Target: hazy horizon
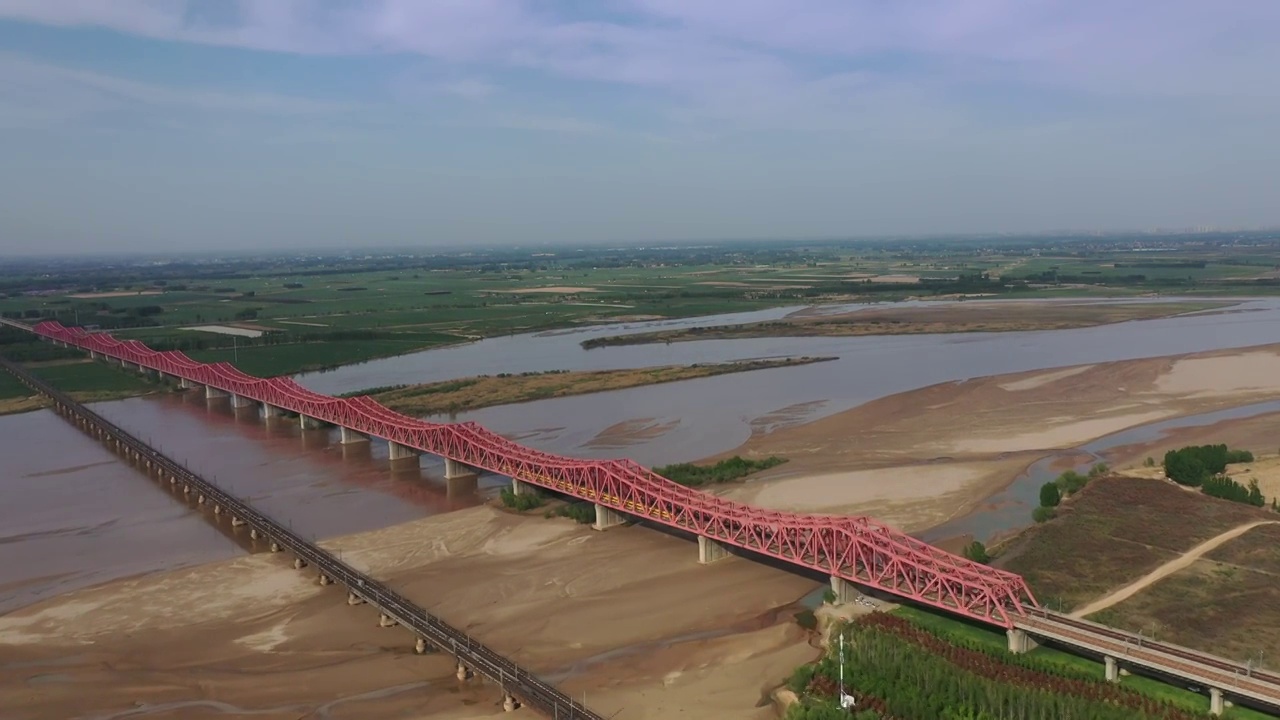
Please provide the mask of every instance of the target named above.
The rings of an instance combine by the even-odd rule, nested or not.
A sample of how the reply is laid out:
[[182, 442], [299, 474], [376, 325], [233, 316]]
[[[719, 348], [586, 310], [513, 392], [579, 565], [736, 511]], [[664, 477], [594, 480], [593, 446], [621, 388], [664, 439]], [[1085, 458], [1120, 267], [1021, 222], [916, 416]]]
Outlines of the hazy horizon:
[[309, 251], [317, 247], [380, 250], [485, 245], [644, 244], [991, 234], [1043, 234], [1051, 228], [1107, 229], [1264, 227], [1280, 224], [1273, 169], [1280, 165], [1280, 88], [1270, 76], [1280, 63], [1280, 5], [1269, 0], [1171, 1], [1152, 8], [1124, 3], [992, 0], [887, 4], [865, 0], [603, 0], [597, 4], [569, 0], [239, 0], [113, 0], [109, 3], [0, 0], [0, 254]]

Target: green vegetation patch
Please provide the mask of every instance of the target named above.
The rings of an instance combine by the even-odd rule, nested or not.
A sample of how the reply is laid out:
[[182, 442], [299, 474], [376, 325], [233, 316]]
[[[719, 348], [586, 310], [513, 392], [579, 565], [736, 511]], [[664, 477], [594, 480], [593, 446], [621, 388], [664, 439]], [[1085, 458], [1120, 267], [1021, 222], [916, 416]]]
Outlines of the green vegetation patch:
[[774, 467], [784, 463], [786, 459], [773, 456], [760, 460], [744, 459], [737, 455], [709, 466], [690, 463], [682, 463], [653, 468], [655, 472], [679, 484], [691, 487], [729, 482], [743, 478], [753, 473]]
[[27, 368], [33, 373], [62, 391], [77, 395], [78, 399], [104, 400], [109, 398], [130, 396], [156, 390], [158, 385], [139, 376], [107, 365], [86, 360], [82, 362], [66, 364], [37, 366]]
[[[1100, 664], [1042, 648], [1022, 656], [1006, 652], [1004, 635], [980, 628], [959, 629], [914, 610], [892, 614], [870, 613], [843, 627], [846, 689], [858, 699], [857, 709], [868, 717], [913, 719], [922, 718], [982, 718], [1088, 720], [1127, 720], [1136, 719], [1189, 720], [1204, 716], [1209, 701], [1189, 692], [1132, 676], [1119, 683], [1107, 683]], [[804, 696], [788, 715], [789, 720], [834, 717], [840, 670], [836, 653], [830, 653], [818, 664], [798, 669], [790, 687]]]

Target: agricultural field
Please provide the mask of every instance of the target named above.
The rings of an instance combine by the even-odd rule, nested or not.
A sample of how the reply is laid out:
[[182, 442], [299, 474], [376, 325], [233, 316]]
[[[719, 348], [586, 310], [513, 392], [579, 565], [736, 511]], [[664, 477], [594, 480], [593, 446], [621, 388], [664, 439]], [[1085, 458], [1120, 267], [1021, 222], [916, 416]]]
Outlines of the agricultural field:
[[1278, 519], [1273, 512], [1242, 504], [1211, 498], [1161, 480], [1114, 476], [1097, 478], [1058, 508], [1058, 517], [1031, 528], [996, 551], [995, 566], [1023, 575], [1041, 603], [1055, 610], [1068, 611], [1138, 578], [1204, 541], [1249, 521]]
[[[991, 717], [1037, 719], [1041, 718], [1189, 720], [1205, 716], [1209, 701], [1204, 696], [1145, 677], [1127, 676], [1119, 683], [1105, 682], [1102, 664], [1042, 646], [1020, 656], [1007, 652], [1004, 633], [911, 608], [901, 608], [890, 613], [874, 612], [856, 617], [832, 637], [830, 650], [819, 663], [799, 668], [788, 683], [799, 699], [787, 713], [788, 720], [818, 720], [850, 716], [837, 708], [836, 701], [840, 672], [836, 644], [842, 634], [846, 690], [857, 699], [855, 718], [890, 720], [936, 717], [974, 718]], [[1233, 706], [1224, 717], [1250, 720], [1268, 716]]]

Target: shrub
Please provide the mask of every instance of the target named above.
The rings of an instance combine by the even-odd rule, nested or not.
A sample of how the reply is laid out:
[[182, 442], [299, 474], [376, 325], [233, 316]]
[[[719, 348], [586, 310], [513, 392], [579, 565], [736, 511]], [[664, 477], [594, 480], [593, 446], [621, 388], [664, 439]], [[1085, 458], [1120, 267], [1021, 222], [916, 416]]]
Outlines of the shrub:
[[502, 503], [507, 507], [512, 508], [521, 512], [540, 507], [544, 502], [542, 496], [527, 486], [525, 490], [518, 495], [510, 487], [504, 487], [501, 491], [500, 495]]
[[595, 507], [593, 503], [584, 501], [571, 503], [561, 506], [555, 513], [560, 516], [570, 518], [581, 524], [590, 524], [595, 522], [596, 518]]
[[1040, 507], [1056, 507], [1061, 502], [1061, 494], [1058, 485], [1054, 482], [1047, 482], [1040, 488]]
[[1043, 523], [1056, 517], [1056, 508], [1041, 506], [1036, 508], [1033, 512], [1033, 520], [1037, 523]]
[[1074, 494], [1085, 487], [1089, 481], [1089, 478], [1074, 471], [1066, 471], [1054, 480], [1062, 496]]
[[962, 552], [963, 556], [972, 561], [985, 564], [989, 562], [991, 558], [982, 542], [975, 540], [964, 547]]

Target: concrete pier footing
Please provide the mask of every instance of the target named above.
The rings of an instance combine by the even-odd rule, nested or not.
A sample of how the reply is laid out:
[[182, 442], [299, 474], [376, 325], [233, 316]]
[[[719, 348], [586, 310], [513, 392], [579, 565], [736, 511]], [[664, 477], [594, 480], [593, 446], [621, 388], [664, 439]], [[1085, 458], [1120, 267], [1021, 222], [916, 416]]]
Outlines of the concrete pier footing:
[[472, 677], [472, 673], [460, 660], [457, 665], [456, 678], [461, 681], [464, 681]]
[[380, 613], [379, 624], [380, 627], [392, 627], [398, 624], [395, 619], [385, 613]]
[[445, 457], [445, 478], [451, 480], [476, 475], [475, 470], [469, 466], [461, 462]]
[[514, 696], [508, 693], [504, 695], [503, 706], [504, 711], [509, 712], [517, 710], [520, 706], [520, 704]]
[[214, 399], [226, 397], [230, 394], [213, 386], [205, 385], [205, 395], [206, 399]]
[[713, 539], [703, 536], [698, 536], [698, 560], [700, 564], [708, 564], [730, 556], [725, 545]]
[[1030, 651], [1038, 646], [1037, 642], [1022, 629], [1012, 628], [1007, 631], [1008, 643], [1008, 648], [1011, 653], [1018, 654], [1022, 654]]
[[306, 561], [301, 558], [295, 558], [294, 563], [294, 569], [301, 569], [307, 565]]
[[273, 540], [270, 544], [270, 552], [277, 553], [281, 551], [281, 549], [278, 543]]
[[841, 577], [833, 575], [829, 577], [830, 588], [834, 596], [834, 604], [842, 604], [853, 602], [860, 594], [853, 584]]
[[305, 415], [300, 415], [300, 425], [303, 430], [316, 430], [323, 429], [326, 425], [326, 423], [316, 418]]
[[330, 578], [324, 573], [320, 573], [318, 577], [318, 581], [321, 586], [328, 586], [331, 582]]
[[229, 395], [231, 408], [236, 408], [249, 407], [253, 405], [255, 401], [233, 393]]
[[602, 531], [608, 528], [622, 524], [625, 518], [623, 514], [609, 507], [596, 503], [595, 508], [596, 519], [592, 526], [594, 529]]
[[393, 441], [388, 441], [389, 451], [389, 460], [394, 461], [399, 461], [412, 459], [416, 460], [420, 454], [417, 450]]
[[429, 650], [428, 644], [424, 638], [418, 637], [415, 642], [415, 654], [426, 654]]
[[245, 525], [245, 521], [237, 517], [232, 516], [231, 523], [233, 527], [237, 527]]
[[264, 419], [270, 420], [283, 414], [283, 412], [280, 408], [264, 402], [261, 407], [261, 414]]
[[366, 602], [363, 598], [357, 595], [353, 592], [349, 592], [347, 599], [347, 605], [353, 606], [363, 604]]
[[369, 442], [368, 436], [346, 427], [340, 427], [340, 444], [346, 445], [351, 444]]
[[182, 389], [190, 389], [198, 386], [197, 384], [188, 379], [184, 378], [179, 378], [179, 384]]
[[1120, 678], [1118, 665], [1116, 659], [1110, 656], [1104, 656], [1104, 676], [1106, 681], [1111, 682], [1118, 682]]
[[1210, 714], [1216, 716], [1220, 716], [1225, 712], [1225, 707], [1222, 690], [1215, 688], [1210, 688]]

